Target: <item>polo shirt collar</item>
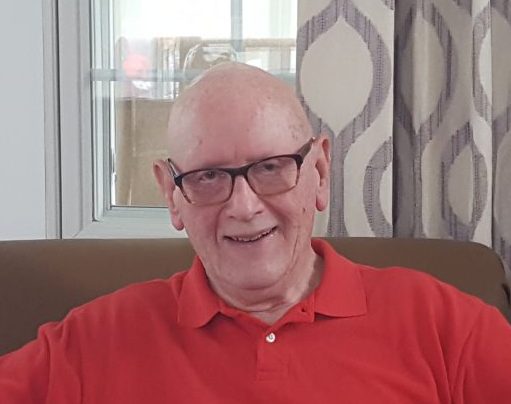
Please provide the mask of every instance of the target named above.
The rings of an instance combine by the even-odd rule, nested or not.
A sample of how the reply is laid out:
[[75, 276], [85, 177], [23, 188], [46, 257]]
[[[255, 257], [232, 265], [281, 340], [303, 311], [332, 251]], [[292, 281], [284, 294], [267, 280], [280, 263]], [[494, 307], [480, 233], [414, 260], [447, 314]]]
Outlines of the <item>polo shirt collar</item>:
[[[367, 314], [366, 298], [360, 273], [357, 265], [338, 254], [328, 242], [320, 239], [312, 239], [312, 246], [316, 253], [324, 258], [324, 270], [321, 282], [312, 295], [307, 299], [313, 307], [314, 312], [331, 317], [349, 317]], [[191, 267], [184, 277], [181, 292], [178, 298], [178, 324], [185, 326], [196, 328], [203, 326], [209, 322], [215, 315], [221, 311], [221, 301], [210, 286], [202, 263], [199, 258], [195, 257]]]
[[208, 323], [220, 310], [220, 299], [212, 289], [209, 284], [203, 265], [198, 256], [196, 256], [193, 261], [192, 265], [184, 277], [181, 292], [178, 298], [178, 315], [177, 322], [181, 325], [196, 328], [200, 327]]
[[316, 253], [324, 258], [324, 270], [321, 282], [312, 296], [314, 300], [313, 306], [316, 313], [332, 317], [349, 317], [365, 315], [367, 311], [366, 297], [360, 272], [358, 265], [350, 261], [336, 252], [334, 248], [326, 241], [319, 239], [312, 239], [312, 246]]

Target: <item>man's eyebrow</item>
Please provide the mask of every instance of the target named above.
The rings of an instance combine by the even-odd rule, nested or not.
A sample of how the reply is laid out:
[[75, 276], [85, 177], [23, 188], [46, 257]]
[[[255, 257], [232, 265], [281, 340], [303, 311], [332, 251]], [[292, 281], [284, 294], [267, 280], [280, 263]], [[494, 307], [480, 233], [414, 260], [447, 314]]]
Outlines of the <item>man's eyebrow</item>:
[[239, 167], [237, 166], [225, 164], [203, 164], [195, 166], [193, 164], [192, 166], [187, 168], [188, 169], [182, 169], [179, 167], [171, 160], [172, 164], [174, 168], [177, 172], [179, 174], [187, 173], [193, 171], [203, 170], [214, 169], [220, 169], [234, 167]]
[[240, 167], [269, 158], [276, 156], [290, 154], [295, 154], [293, 153], [273, 153], [271, 154], [265, 154], [259, 157], [254, 158], [240, 163], [231, 163], [223, 161], [207, 163], [197, 166], [197, 168], [191, 168], [183, 172], [191, 171], [207, 169], [214, 169], [231, 168]]

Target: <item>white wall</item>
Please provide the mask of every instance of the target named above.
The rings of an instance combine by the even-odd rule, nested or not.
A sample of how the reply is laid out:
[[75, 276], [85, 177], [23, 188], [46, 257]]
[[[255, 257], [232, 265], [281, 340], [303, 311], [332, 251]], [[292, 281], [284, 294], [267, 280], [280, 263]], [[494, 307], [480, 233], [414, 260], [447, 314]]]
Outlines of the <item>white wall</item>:
[[41, 0], [4, 1], [0, 6], [0, 240], [11, 239], [45, 238], [45, 190], [43, 64], [42, 13]]

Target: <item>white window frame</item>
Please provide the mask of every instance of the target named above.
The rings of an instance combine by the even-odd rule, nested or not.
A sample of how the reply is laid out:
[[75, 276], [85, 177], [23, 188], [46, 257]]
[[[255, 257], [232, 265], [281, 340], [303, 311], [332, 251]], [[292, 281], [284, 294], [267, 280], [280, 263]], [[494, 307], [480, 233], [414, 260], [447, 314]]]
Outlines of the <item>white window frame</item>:
[[[90, 76], [90, 46], [91, 42], [90, 17], [90, 2], [79, 0], [44, 0], [44, 49], [46, 174], [47, 238], [130, 238], [153, 237], [186, 237], [186, 233], [177, 231], [171, 226], [167, 210], [163, 208], [116, 208], [108, 209], [93, 206], [93, 170], [102, 168], [93, 166], [92, 115]], [[94, 221], [94, 212], [99, 219]]]
[[58, 53], [57, 39], [58, 39], [57, 21], [56, 0], [43, 0], [42, 4], [43, 32], [43, 67], [44, 87], [43, 91], [44, 97], [45, 175], [46, 238], [61, 238], [60, 203], [60, 157], [59, 128], [58, 71], [57, 67]]

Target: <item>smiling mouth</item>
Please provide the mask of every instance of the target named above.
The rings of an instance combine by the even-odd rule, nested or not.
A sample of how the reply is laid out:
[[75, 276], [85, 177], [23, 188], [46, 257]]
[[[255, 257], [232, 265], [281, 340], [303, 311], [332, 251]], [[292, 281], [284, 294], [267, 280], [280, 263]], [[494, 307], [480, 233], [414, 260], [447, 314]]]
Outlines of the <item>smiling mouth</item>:
[[252, 236], [225, 236], [225, 238], [231, 241], [243, 243], [252, 243], [260, 240], [274, 233], [277, 228], [278, 227], [273, 227], [273, 228]]

